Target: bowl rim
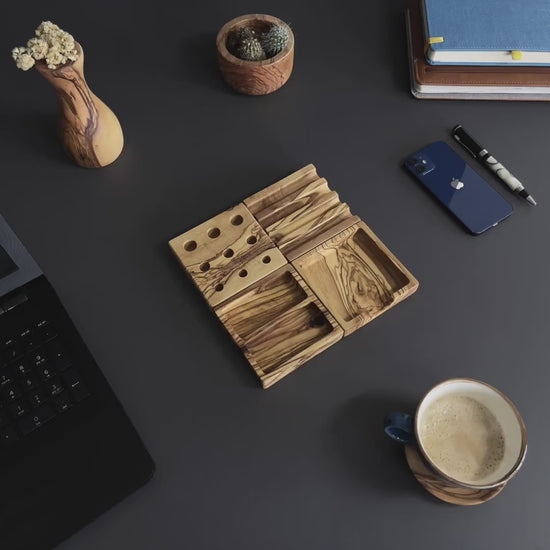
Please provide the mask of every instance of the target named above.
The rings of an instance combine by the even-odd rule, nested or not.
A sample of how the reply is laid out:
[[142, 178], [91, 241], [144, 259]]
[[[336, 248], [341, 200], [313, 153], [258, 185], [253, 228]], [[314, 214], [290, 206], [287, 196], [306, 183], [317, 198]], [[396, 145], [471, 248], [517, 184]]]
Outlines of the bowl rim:
[[[219, 31], [216, 38], [216, 44], [219, 55], [227, 62], [235, 65], [255, 67], [259, 67], [271, 65], [277, 63], [293, 53], [294, 47], [294, 35], [289, 25], [277, 17], [265, 14], [246, 14], [234, 18], [223, 25]], [[250, 21], [261, 21], [282, 26], [287, 30], [289, 37], [288, 43], [283, 50], [273, 57], [266, 59], [257, 61], [241, 59], [229, 52], [227, 48], [227, 38], [230, 32], [239, 26], [243, 26]]]
[[[513, 401], [504, 393], [492, 385], [477, 379], [466, 377], [457, 377], [444, 380], [436, 384], [427, 391], [419, 402], [416, 409], [414, 417], [414, 430], [418, 448], [420, 449], [422, 457], [435, 472], [451, 483], [456, 486], [474, 489], [490, 489], [507, 483], [511, 478], [515, 476], [523, 464], [526, 456], [528, 444], [526, 427], [523, 419], [519, 411]], [[492, 483], [482, 484], [475, 484], [461, 481], [443, 472], [429, 457], [423, 445], [419, 436], [420, 435], [418, 413], [422, 404], [428, 395], [435, 389], [450, 383], [463, 382], [472, 383], [484, 386], [493, 391], [505, 400], [510, 407], [517, 419], [520, 429], [522, 437], [522, 447], [519, 455], [513, 467], [501, 478]]]

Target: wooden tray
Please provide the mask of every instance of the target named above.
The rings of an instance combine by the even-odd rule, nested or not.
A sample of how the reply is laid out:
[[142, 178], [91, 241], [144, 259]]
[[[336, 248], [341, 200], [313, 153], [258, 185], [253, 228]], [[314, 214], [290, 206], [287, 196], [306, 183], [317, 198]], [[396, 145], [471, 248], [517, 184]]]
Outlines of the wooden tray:
[[265, 388], [270, 386], [343, 337], [343, 330], [303, 281], [299, 274], [290, 265], [286, 265], [251, 286], [229, 301], [215, 309], [218, 316], [235, 341], [241, 348]]
[[309, 165], [251, 196], [238, 205], [171, 240], [169, 244], [184, 268], [241, 349], [266, 389], [328, 347], [394, 306], [416, 290], [419, 283], [376, 236], [365, 223], [351, 213], [349, 208], [318, 174], [313, 165]]
[[329, 239], [309, 252], [296, 259], [293, 264], [313, 291], [326, 306], [344, 330], [346, 336], [370, 321], [398, 303], [417, 289], [419, 283], [410, 273], [381, 242], [364, 222], [359, 222]]

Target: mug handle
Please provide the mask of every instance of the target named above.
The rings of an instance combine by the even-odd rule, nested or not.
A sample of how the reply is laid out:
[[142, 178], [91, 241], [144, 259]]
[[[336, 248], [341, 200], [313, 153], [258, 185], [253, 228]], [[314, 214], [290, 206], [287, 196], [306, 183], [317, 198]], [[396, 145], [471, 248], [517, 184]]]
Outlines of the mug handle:
[[409, 414], [398, 412], [392, 412], [385, 417], [384, 422], [384, 432], [392, 439], [403, 444], [412, 444], [415, 440], [413, 417]]

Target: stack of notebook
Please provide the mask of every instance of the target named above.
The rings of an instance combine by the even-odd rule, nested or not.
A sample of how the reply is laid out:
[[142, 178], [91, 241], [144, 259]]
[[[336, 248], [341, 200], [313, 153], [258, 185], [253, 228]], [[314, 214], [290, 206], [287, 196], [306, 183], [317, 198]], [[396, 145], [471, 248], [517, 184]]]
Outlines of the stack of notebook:
[[417, 98], [534, 100], [545, 101], [550, 100], [550, 0], [446, 0], [408, 0], [407, 23], [412, 94]]

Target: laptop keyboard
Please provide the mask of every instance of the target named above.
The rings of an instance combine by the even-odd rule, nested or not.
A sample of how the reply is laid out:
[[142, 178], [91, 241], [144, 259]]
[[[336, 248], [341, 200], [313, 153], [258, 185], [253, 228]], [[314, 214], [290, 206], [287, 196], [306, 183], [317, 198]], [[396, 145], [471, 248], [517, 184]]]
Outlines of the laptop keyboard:
[[72, 361], [62, 338], [51, 323], [44, 318], [31, 323], [16, 334], [0, 338], [0, 449], [10, 447], [23, 437], [27, 436], [88, 397], [90, 393]]

